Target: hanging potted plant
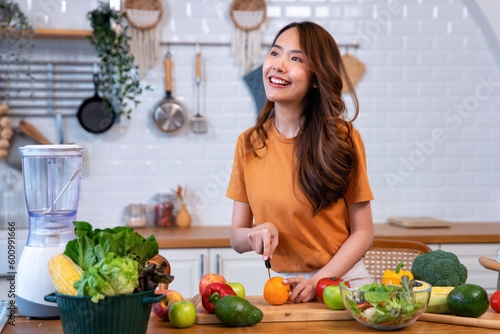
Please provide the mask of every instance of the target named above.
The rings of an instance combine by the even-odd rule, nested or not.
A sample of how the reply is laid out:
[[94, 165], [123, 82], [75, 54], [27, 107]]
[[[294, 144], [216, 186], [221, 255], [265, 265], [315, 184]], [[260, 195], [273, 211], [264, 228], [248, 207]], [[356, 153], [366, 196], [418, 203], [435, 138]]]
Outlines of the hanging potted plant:
[[[130, 51], [129, 40], [132, 38], [127, 35], [128, 26], [122, 25], [126, 14], [111, 8], [109, 4], [101, 2], [98, 8], [87, 13], [87, 17], [91, 24], [92, 30], [92, 35], [88, 37], [97, 54], [101, 61], [100, 66], [101, 75], [100, 88], [103, 95], [104, 105], [114, 105], [118, 111], [118, 115], [125, 115], [130, 119], [131, 112], [140, 102], [137, 98], [143, 91], [140, 85], [137, 66], [134, 63], [134, 57]], [[148, 85], [145, 89], [149, 89]]]
[[[34, 48], [33, 41], [33, 28], [18, 4], [10, 0], [0, 0], [0, 38], [3, 46], [0, 50], [0, 63], [9, 62], [18, 65], [26, 63]], [[19, 77], [23, 71], [32, 80], [29, 63], [24, 71], [14, 70], [13, 73], [7, 72], [4, 77], [4, 81], [7, 83], [7, 90], [9, 90], [9, 84], [13, 75]]]

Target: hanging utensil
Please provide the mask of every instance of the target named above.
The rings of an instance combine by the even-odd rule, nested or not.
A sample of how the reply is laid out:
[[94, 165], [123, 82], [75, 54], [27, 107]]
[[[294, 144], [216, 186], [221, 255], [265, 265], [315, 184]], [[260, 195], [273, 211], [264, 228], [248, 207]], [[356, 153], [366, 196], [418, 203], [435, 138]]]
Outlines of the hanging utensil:
[[77, 117], [81, 125], [86, 131], [97, 134], [102, 133], [111, 128], [116, 118], [116, 113], [111, 105], [107, 100], [106, 102], [98, 95], [99, 75], [95, 67], [94, 69], [93, 80], [95, 92], [94, 96], [83, 101], [77, 113]]
[[201, 53], [199, 50], [199, 45], [197, 42], [196, 47], [196, 75], [197, 97], [197, 112], [195, 116], [191, 119], [192, 131], [197, 134], [202, 134], [207, 132], [207, 123], [205, 117], [200, 114], [200, 96], [201, 74]]
[[165, 82], [166, 94], [165, 98], [157, 103], [153, 109], [152, 119], [154, 123], [160, 131], [168, 133], [174, 132], [180, 129], [185, 122], [185, 107], [179, 102], [172, 97], [172, 61], [170, 52], [168, 51], [164, 62], [165, 72]]
[[18, 171], [22, 171], [22, 158], [18, 151], [19, 147], [30, 145], [43, 144], [53, 144], [44, 137], [36, 127], [29, 123], [23, 120], [19, 121], [19, 128], [13, 128], [13, 135], [10, 140], [10, 144], [8, 148], [8, 154], [5, 159], [8, 165], [18, 170]]

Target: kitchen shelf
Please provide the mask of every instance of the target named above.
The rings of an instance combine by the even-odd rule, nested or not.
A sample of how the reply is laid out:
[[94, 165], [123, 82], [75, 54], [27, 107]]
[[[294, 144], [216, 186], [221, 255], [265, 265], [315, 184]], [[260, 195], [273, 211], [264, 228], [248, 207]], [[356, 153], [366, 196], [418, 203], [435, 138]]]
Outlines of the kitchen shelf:
[[87, 39], [87, 36], [92, 36], [92, 31], [88, 30], [75, 30], [53, 29], [34, 29], [34, 37], [44, 39], [81, 39], [79, 40]]

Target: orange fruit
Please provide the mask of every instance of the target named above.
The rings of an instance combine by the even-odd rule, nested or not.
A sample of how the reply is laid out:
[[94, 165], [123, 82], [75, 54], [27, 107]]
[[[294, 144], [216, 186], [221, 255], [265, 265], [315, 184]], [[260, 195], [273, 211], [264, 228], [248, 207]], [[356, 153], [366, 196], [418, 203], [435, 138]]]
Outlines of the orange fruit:
[[283, 284], [283, 277], [275, 276], [268, 280], [265, 285], [263, 294], [265, 300], [269, 303], [273, 305], [282, 305], [288, 300], [290, 292], [290, 286], [287, 284]]

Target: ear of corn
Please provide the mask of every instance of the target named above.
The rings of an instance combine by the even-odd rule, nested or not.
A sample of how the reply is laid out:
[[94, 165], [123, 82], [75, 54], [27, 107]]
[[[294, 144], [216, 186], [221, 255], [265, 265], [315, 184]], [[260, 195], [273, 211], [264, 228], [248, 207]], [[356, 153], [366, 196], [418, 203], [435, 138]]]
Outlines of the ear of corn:
[[448, 308], [447, 303], [447, 295], [456, 287], [450, 286], [443, 287], [441, 286], [432, 286], [431, 294], [428, 305], [425, 312], [432, 313], [451, 313]]
[[77, 265], [67, 256], [63, 254], [57, 254], [52, 257], [48, 262], [48, 268], [50, 275], [55, 287], [56, 291], [62, 294], [71, 295], [77, 296], [77, 290], [73, 286], [74, 282], [80, 280], [82, 273], [82, 269]]

